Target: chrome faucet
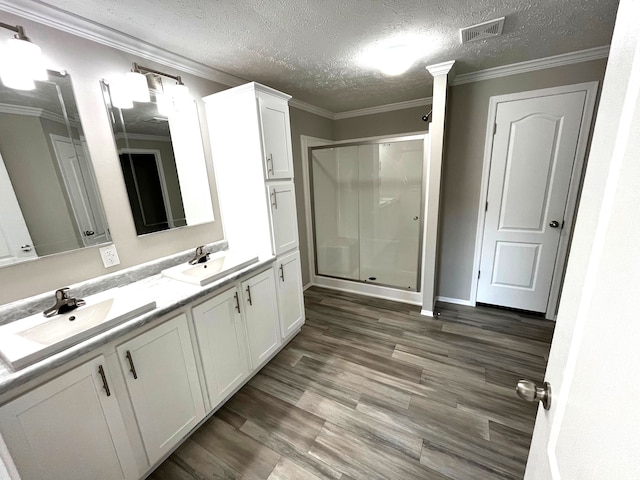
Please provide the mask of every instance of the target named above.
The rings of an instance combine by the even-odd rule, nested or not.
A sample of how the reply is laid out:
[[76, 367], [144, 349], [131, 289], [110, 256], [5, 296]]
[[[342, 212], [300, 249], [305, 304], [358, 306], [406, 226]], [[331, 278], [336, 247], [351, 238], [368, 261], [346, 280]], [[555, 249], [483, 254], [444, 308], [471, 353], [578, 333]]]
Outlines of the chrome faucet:
[[85, 305], [85, 300], [71, 297], [69, 292], [69, 288], [67, 287], [56, 290], [55, 295], [56, 304], [42, 313], [46, 317], [51, 317], [55, 315], [62, 314], [81, 306]]
[[200, 246], [196, 248], [194, 256], [188, 263], [192, 265], [195, 265], [199, 263], [203, 263], [209, 260], [209, 255], [211, 255], [207, 252], [204, 252], [204, 246]]

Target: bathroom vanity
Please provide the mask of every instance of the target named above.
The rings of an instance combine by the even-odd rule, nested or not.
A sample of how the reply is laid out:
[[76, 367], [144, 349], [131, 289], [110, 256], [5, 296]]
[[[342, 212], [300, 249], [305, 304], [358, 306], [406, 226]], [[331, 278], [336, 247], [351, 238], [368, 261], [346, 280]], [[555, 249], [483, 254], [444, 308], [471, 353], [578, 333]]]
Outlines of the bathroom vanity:
[[[153, 310], [118, 322], [109, 328], [47, 352], [46, 358], [14, 363], [16, 369], [0, 363], [0, 432], [21, 479], [140, 479], [146, 476], [295, 336], [305, 322], [298, 243], [288, 105], [289, 96], [252, 82], [205, 98], [211, 142], [226, 240], [207, 247], [214, 254], [204, 263], [186, 265], [193, 251], [184, 252], [72, 286], [71, 291], [79, 297], [99, 293], [106, 298], [134, 298], [146, 305], [154, 303]], [[54, 297], [48, 294], [0, 307], [0, 317], [9, 328], [18, 318], [38, 314]], [[25, 331], [15, 326], [13, 334], [20, 335]]]

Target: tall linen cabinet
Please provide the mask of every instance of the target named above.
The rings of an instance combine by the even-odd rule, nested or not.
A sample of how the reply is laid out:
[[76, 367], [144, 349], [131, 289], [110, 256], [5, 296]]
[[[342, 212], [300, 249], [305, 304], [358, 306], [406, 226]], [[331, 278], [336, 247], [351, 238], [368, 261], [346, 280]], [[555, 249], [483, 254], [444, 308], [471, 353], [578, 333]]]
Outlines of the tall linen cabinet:
[[276, 256], [274, 271], [280, 318], [280, 333], [284, 341], [298, 331], [304, 322], [304, 312], [293, 169], [289, 108], [290, 96], [260, 84], [253, 82], [204, 97], [217, 186], [225, 234], [230, 249], [256, 253], [262, 258]]

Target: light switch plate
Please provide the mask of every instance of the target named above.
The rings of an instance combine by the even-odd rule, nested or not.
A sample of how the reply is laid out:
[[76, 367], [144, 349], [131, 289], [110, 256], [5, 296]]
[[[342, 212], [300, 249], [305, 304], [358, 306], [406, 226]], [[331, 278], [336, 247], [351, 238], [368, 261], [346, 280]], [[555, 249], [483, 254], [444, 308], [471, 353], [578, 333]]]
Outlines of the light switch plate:
[[116, 248], [114, 244], [108, 246], [99, 248], [99, 249], [105, 269], [120, 264], [120, 262]]

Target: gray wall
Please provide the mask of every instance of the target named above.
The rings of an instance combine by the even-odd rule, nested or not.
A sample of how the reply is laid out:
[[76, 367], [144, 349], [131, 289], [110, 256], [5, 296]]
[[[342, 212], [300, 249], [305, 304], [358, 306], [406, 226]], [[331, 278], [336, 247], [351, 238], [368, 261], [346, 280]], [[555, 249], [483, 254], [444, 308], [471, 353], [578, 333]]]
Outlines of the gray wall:
[[330, 140], [334, 140], [334, 122], [330, 119], [313, 114], [296, 108], [290, 108], [290, 115], [295, 184], [296, 192], [296, 201], [301, 260], [303, 285], [309, 283], [310, 279], [308, 252], [308, 244], [306, 226], [306, 216], [304, 198], [302, 160], [301, 143], [300, 136], [303, 135]]
[[431, 110], [431, 105], [426, 105], [423, 107], [418, 107], [375, 114], [364, 116], [353, 117], [334, 121], [334, 140], [340, 140], [353, 139], [412, 132], [427, 131], [427, 123], [420, 118]]
[[223, 231], [214, 177], [203, 103], [198, 100], [198, 106], [216, 222], [162, 232], [141, 237], [137, 236], [131, 215], [121, 213], [130, 211], [116, 148], [103, 99], [99, 81], [114, 74], [121, 74], [130, 70], [132, 61], [173, 74], [179, 74], [196, 99], [229, 88], [223, 85], [170, 68], [45, 26], [5, 12], [2, 21], [24, 26], [33, 41], [40, 45], [49, 65], [64, 69], [70, 74], [85, 135], [113, 241], [117, 248], [121, 264], [108, 270], [103, 267], [98, 248], [90, 247], [0, 268], [0, 304], [8, 302], [78, 282], [222, 239]]
[[456, 86], [450, 89], [447, 117], [440, 226], [439, 272], [436, 292], [440, 296], [464, 300], [469, 300], [473, 271], [473, 265], [485, 140], [489, 101], [492, 96], [592, 81], [603, 81], [606, 59], [598, 60]]

